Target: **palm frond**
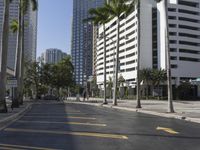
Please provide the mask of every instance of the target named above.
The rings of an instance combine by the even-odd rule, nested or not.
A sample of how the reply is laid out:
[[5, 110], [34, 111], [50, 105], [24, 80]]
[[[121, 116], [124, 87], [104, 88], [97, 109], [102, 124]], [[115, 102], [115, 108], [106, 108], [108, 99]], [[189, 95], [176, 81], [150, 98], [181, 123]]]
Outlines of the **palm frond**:
[[12, 21], [10, 27], [11, 31], [14, 33], [16, 33], [17, 32], [19, 28], [19, 24], [17, 20], [15, 19], [13, 20]]

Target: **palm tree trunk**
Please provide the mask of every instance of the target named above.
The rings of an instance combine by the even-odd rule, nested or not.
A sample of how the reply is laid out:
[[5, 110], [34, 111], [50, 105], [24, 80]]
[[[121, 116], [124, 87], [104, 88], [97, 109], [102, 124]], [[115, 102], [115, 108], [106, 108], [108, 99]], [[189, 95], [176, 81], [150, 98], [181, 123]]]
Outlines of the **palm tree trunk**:
[[136, 108], [141, 108], [141, 104], [140, 99], [141, 95], [140, 97], [140, 74], [139, 76], [140, 68], [140, 1], [138, 1], [137, 8], [138, 12], [137, 17], [138, 15], [138, 38], [137, 36], [138, 40], [138, 47], [137, 56], [138, 54], [137, 63], [137, 80], [136, 78], [137, 82], [136, 80], [137, 88], [137, 92], [136, 99], [137, 103]]
[[105, 24], [103, 24], [103, 28], [104, 32], [103, 30], [104, 34], [104, 99], [103, 104], [107, 104], [106, 93], [107, 95], [106, 84], [106, 37]]
[[20, 76], [21, 64], [20, 66], [21, 59], [20, 55], [21, 55], [22, 38], [21, 23], [21, 0], [19, 2], [18, 11], [19, 9], [18, 16], [18, 22], [19, 26], [17, 34], [17, 43], [16, 48], [15, 63], [15, 76], [17, 80], [17, 86], [14, 96], [13, 103], [14, 105], [12, 106], [17, 107], [19, 107], [19, 101], [20, 85]]
[[24, 27], [25, 29], [24, 25], [25, 21], [24, 23], [24, 17], [25, 17], [23, 13], [23, 11], [21, 11], [22, 20], [21, 29], [22, 34], [21, 39], [21, 57], [20, 61], [21, 59], [20, 66], [20, 83], [18, 95], [19, 104], [22, 105], [23, 105], [23, 84], [24, 68], [24, 29], [25, 31]]
[[4, 0], [4, 11], [3, 22], [3, 26], [2, 41], [0, 52], [0, 112], [6, 113], [7, 112], [6, 99], [5, 101], [6, 91], [6, 87], [7, 71], [6, 73], [7, 67], [7, 56], [8, 48], [9, 30], [9, 7], [10, 1], [8, 0]]
[[168, 112], [173, 113], [174, 111], [173, 104], [172, 99], [173, 101], [172, 92], [171, 77], [171, 69], [170, 56], [169, 41], [169, 35], [168, 20], [168, 0], [164, 0], [163, 4], [164, 6], [163, 5], [164, 11], [164, 15], [165, 19], [163, 19], [167, 22], [165, 22], [166, 28], [165, 32], [166, 40], [166, 52], [167, 58], [166, 56], [167, 64], [167, 81], [168, 85], [167, 83], [168, 87]]
[[118, 16], [117, 23], [117, 39], [116, 54], [115, 69], [115, 73], [113, 85], [114, 90], [113, 91], [113, 105], [117, 105], [117, 91], [118, 77], [119, 62], [119, 37], [120, 23], [120, 19]]

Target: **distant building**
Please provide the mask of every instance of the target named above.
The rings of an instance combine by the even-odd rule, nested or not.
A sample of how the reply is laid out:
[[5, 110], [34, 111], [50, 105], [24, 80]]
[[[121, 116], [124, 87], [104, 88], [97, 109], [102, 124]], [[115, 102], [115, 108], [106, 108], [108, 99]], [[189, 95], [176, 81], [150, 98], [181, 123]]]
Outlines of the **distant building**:
[[51, 49], [47, 49], [44, 53], [43, 52], [40, 58], [40, 61], [44, 61], [42, 62], [50, 64], [55, 64], [62, 60], [63, 58], [67, 56], [67, 54], [63, 52], [59, 49], [53, 48], [49, 48]]
[[[25, 37], [24, 39], [25, 61], [36, 61], [36, 54], [37, 36], [37, 11], [32, 11], [32, 9], [30, 6], [29, 8], [26, 15], [25, 16], [25, 23], [27, 24], [25, 27]], [[17, 34], [15, 33], [10, 32], [9, 36], [8, 55], [7, 65], [10, 69], [14, 70], [15, 64], [16, 46], [17, 38]], [[11, 20], [19, 18], [18, 17], [18, 8], [19, 0], [13, 0], [10, 4], [10, 14], [9, 19], [11, 24]], [[0, 35], [2, 35], [2, 26], [3, 14], [4, 0], [0, 0]], [[0, 48], [1, 46], [1, 36], [0, 38]]]

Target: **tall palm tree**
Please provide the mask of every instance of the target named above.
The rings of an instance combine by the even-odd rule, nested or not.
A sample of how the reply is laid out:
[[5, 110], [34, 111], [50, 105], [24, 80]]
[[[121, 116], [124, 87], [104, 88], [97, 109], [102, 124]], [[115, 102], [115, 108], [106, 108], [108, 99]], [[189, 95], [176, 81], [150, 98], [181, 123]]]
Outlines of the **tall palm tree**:
[[2, 38], [1, 42], [0, 55], [0, 112], [7, 112], [7, 108], [5, 99], [6, 93], [6, 77], [7, 71], [6, 73], [7, 67], [7, 57], [8, 47], [9, 29], [9, 7], [11, 0], [4, 0], [3, 20], [2, 26], [3, 24], [3, 29], [1, 38]]
[[170, 56], [169, 41], [169, 34], [168, 19], [168, 0], [155, 0], [156, 2], [161, 3], [162, 3], [162, 8], [163, 6], [164, 14], [163, 16], [165, 19], [164, 18], [165, 22], [165, 35], [166, 41], [165, 39], [166, 43], [166, 50], [167, 58], [166, 56], [167, 64], [167, 78], [168, 94], [168, 112], [173, 113], [174, 113], [173, 102], [172, 103], [173, 98], [172, 93], [171, 75], [171, 69]]
[[36, 11], [38, 7], [37, 0], [21, 0], [19, 1], [18, 10], [19, 8], [18, 15], [18, 20], [14, 20], [12, 23], [11, 28], [13, 32], [17, 32], [17, 42], [16, 51], [15, 68], [15, 76], [17, 79], [17, 84], [18, 84], [14, 101], [17, 108], [19, 102], [19, 104], [23, 104], [23, 84], [24, 66], [24, 33], [25, 27], [24, 18], [30, 6], [31, 3], [32, 5], [32, 10], [35, 11]]
[[105, 12], [103, 7], [99, 7], [97, 8], [92, 8], [89, 10], [89, 14], [93, 17], [89, 18], [88, 19], [88, 20], [93, 22], [95, 26], [96, 25], [103, 25], [103, 37], [102, 37], [104, 40], [104, 97], [103, 104], [107, 104], [107, 100], [106, 95], [107, 92], [106, 87], [106, 29], [105, 24], [110, 21], [110, 19], [109, 15]]
[[110, 18], [114, 19], [114, 18], [118, 19], [116, 20], [117, 26], [117, 37], [116, 54], [115, 71], [114, 82], [113, 101], [113, 105], [117, 105], [117, 88], [119, 65], [119, 39], [120, 21], [126, 17], [124, 16], [127, 16], [134, 10], [135, 0], [109, 0], [108, 3], [105, 4], [104, 9], [105, 9], [104, 11], [110, 15]]
[[138, 47], [137, 45], [138, 49], [137, 54], [137, 72], [136, 85], [137, 89], [136, 92], [137, 90], [136, 99], [137, 103], [136, 108], [142, 108], [141, 105], [141, 100], [140, 102], [141, 97], [141, 93], [139, 92], [141, 92], [140, 87], [140, 0], [137, 0], [136, 4], [137, 6], [137, 22], [138, 24], [137, 29], [138, 27], [137, 32]]
[[[163, 6], [164, 14], [163, 18], [164, 17], [166, 29], [165, 28], [166, 43], [167, 47], [166, 45], [167, 62], [167, 78], [168, 96], [168, 112], [172, 112], [173, 114], [174, 110], [172, 100], [172, 93], [171, 76], [171, 72], [170, 59], [169, 42], [169, 36], [168, 19], [168, 0], [153, 0], [158, 3], [161, 2], [162, 2]], [[137, 94], [136, 98], [137, 102], [136, 108], [141, 108], [140, 97], [140, 78], [139, 74], [140, 66], [140, 0], [136, 0], [133, 2], [137, 2], [138, 15], [138, 51], [137, 68], [137, 82], [136, 80], [137, 88]]]

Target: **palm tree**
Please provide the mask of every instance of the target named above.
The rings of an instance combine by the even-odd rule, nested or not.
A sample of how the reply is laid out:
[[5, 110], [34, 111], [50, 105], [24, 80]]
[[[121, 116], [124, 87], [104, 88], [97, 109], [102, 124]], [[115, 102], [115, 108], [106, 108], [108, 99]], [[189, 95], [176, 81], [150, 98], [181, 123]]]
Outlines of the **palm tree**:
[[25, 26], [24, 19], [25, 15], [27, 12], [30, 6], [30, 3], [32, 3], [32, 10], [35, 11], [36, 11], [38, 7], [37, 0], [21, 0], [19, 1], [18, 10], [19, 8], [18, 15], [18, 20], [13, 20], [11, 27], [11, 28], [13, 32], [17, 32], [17, 42], [16, 51], [15, 68], [15, 76], [17, 79], [17, 83], [18, 85], [15, 97], [14, 100], [17, 107], [19, 102], [19, 104], [23, 104], [23, 85], [24, 67], [24, 32]]
[[85, 20], [91, 21], [95, 24], [93, 25], [103, 25], [103, 37], [102, 37], [104, 40], [104, 97], [103, 104], [107, 104], [106, 93], [107, 93], [106, 86], [106, 33], [105, 24], [110, 21], [110, 19], [109, 15], [105, 12], [103, 7], [98, 7], [100, 8], [91, 8], [89, 11], [90, 15], [92, 15], [92, 17]]
[[136, 0], [109, 0], [108, 3], [106, 3], [104, 7], [104, 11], [110, 15], [110, 19], [112, 19], [116, 18], [117, 30], [117, 37], [116, 54], [116, 59], [114, 82], [113, 101], [113, 105], [117, 105], [117, 85], [118, 79], [119, 61], [119, 39], [120, 21], [130, 14], [134, 9], [135, 1]]
[[[164, 15], [165, 19], [166, 31], [165, 30], [166, 36], [166, 41], [167, 47], [166, 45], [167, 62], [167, 78], [168, 96], [168, 112], [172, 112], [173, 114], [174, 110], [172, 100], [172, 93], [171, 76], [171, 72], [170, 59], [169, 42], [169, 36], [168, 19], [168, 0], [154, 0], [156, 2], [160, 2], [162, 1], [163, 5]], [[137, 102], [136, 108], [141, 108], [140, 97], [140, 78], [139, 74], [140, 66], [140, 0], [135, 0], [136, 3], [137, 1], [138, 17], [138, 51], [137, 68], [137, 82], [136, 80], [137, 88], [137, 94], [136, 98]]]
[[137, 103], [136, 108], [142, 108], [141, 105], [141, 100], [140, 102], [141, 97], [140, 88], [140, 0], [137, 0], [137, 22], [138, 24], [137, 29], [138, 27], [137, 34], [138, 45], [137, 48], [138, 46], [137, 57], [137, 73], [136, 84], [137, 90], [136, 99]]
[[[151, 82], [152, 80], [153, 89], [154, 91], [154, 87], [157, 87], [158, 91], [159, 94], [158, 95], [160, 94], [160, 83], [164, 83], [165, 82], [167, 78], [166, 74], [166, 70], [162, 69], [152, 69], [150, 74]], [[159, 96], [157, 97], [161, 98]]]
[[1, 38], [2, 38], [1, 42], [0, 55], [0, 112], [7, 112], [7, 108], [5, 99], [6, 93], [6, 85], [7, 71], [6, 73], [7, 67], [7, 57], [8, 47], [9, 29], [9, 6], [11, 1], [9, 0], [4, 0], [3, 20], [3, 24], [2, 22], [3, 28], [3, 32]]
[[171, 75], [171, 68], [170, 57], [169, 42], [169, 34], [168, 19], [168, 0], [154, 0], [159, 3], [160, 1], [162, 4], [162, 8], [163, 6], [164, 13], [163, 17], [165, 18], [164, 21], [165, 19], [165, 24], [166, 28], [165, 29], [166, 45], [166, 50], [167, 58], [166, 56], [167, 64], [167, 77], [168, 93], [168, 112], [173, 113], [174, 113], [173, 102], [172, 103], [173, 98], [172, 93]]

